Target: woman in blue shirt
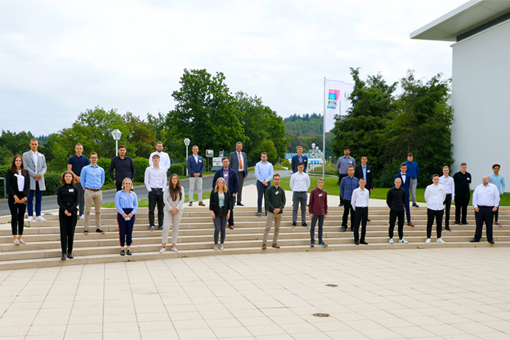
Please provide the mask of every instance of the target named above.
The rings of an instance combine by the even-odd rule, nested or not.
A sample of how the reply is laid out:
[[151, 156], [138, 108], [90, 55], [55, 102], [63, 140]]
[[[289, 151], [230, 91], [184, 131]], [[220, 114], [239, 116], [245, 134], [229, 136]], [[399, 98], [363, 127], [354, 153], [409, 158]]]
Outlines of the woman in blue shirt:
[[[115, 205], [118, 212], [117, 219], [119, 227], [119, 233], [121, 250], [119, 255], [123, 256], [127, 253], [127, 255], [132, 255], [130, 248], [132, 241], [132, 235], [136, 212], [138, 207], [137, 195], [131, 190], [133, 185], [130, 178], [125, 178], [122, 182], [122, 190], [117, 192], [115, 198]], [[127, 252], [125, 252], [124, 247], [125, 243], [127, 246]]]

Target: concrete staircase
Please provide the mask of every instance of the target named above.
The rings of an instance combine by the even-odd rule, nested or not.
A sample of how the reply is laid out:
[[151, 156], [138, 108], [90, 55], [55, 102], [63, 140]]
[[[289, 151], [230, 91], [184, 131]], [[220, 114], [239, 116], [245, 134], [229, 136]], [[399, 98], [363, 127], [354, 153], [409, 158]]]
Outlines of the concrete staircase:
[[[83, 221], [78, 221], [74, 241], [73, 260], [61, 261], [60, 239], [58, 215], [46, 216], [47, 222], [34, 222], [25, 227], [24, 235], [25, 245], [13, 245], [10, 227], [0, 229], [0, 270], [126, 261], [136, 261], [165, 258], [234, 254], [250, 254], [268, 252], [335, 251], [383, 249], [466, 247], [510, 247], [510, 207], [501, 207], [499, 219], [503, 226], [494, 226], [494, 235], [495, 245], [490, 245], [485, 239], [485, 228], [481, 243], [469, 243], [473, 237], [475, 228], [474, 213], [470, 207], [468, 217], [469, 226], [454, 226], [451, 218], [453, 232], [443, 231], [443, 238], [447, 244], [437, 244], [434, 225], [431, 244], [425, 244], [426, 234], [426, 208], [413, 208], [412, 212], [414, 227], [404, 226], [404, 237], [409, 241], [408, 245], [400, 244], [388, 245], [388, 208], [370, 208], [366, 240], [370, 245], [354, 245], [352, 231], [340, 232], [340, 228], [343, 208], [331, 207], [324, 228], [324, 240], [329, 246], [325, 248], [318, 246], [310, 249], [310, 239], [309, 228], [299, 226], [291, 228], [291, 207], [287, 207], [283, 219], [278, 243], [281, 249], [270, 248], [273, 230], [269, 234], [268, 250], [261, 250], [261, 241], [265, 223], [265, 216], [257, 217], [255, 208], [235, 207], [235, 229], [227, 231], [224, 251], [213, 251], [213, 225], [208, 207], [186, 207], [181, 223], [177, 245], [179, 253], [172, 253], [168, 244], [166, 254], [159, 254], [162, 231], [150, 232], [146, 208], [139, 209], [137, 216], [133, 235], [132, 256], [120, 256], [119, 238], [115, 209], [102, 209], [102, 224], [105, 234], [96, 233], [94, 226], [88, 235], [83, 235]], [[395, 240], [399, 240], [395, 227]]]

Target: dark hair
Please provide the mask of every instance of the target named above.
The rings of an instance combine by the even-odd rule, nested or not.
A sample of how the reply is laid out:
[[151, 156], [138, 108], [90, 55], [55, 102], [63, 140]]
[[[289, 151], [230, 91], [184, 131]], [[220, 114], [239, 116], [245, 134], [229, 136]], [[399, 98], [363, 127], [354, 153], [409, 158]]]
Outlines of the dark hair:
[[459, 165], [462, 166], [466, 166], [468, 165], [464, 162], [463, 162]]
[[354, 166], [352, 165], [350, 165], [349, 164], [348, 169], [353, 168], [354, 170]]
[[23, 158], [21, 155], [18, 154], [14, 156], [12, 162], [11, 167], [10, 169], [13, 174], [16, 174], [17, 172], [17, 168], [15, 164], [16, 159], [19, 157], [21, 160], [21, 172], [23, 176], [25, 176], [27, 175], [27, 171], [24, 169], [24, 165]]
[[365, 155], [362, 155], [361, 158], [367, 158], [367, 159], [369, 158]]
[[225, 159], [228, 160], [228, 157], [223, 157], [222, 159], [222, 163], [224, 159], [225, 161]]
[[95, 155], [99, 158], [98, 154], [96, 152], [92, 152], [89, 154], [89, 158], [93, 156], [91, 155]]
[[159, 141], [155, 144], [157, 145], [162, 144], [162, 145], [164, 144], [160, 141]]
[[408, 153], [407, 156], [407, 157], [411, 156], [414, 157], [412, 153]]
[[345, 150], [349, 150], [351, 149], [347, 146], [344, 147], [344, 152]]
[[[180, 180], [178, 175], [174, 173], [170, 177], [170, 181], [168, 181], [169, 189], [169, 194], [173, 201], [177, 201], [177, 195], [179, 195], [179, 200], [182, 199], [182, 195], [181, 188]], [[175, 188], [173, 188], [172, 177], [175, 176], [176, 176], [178, 180], [178, 181]]]
[[407, 164], [405, 163], [403, 163], [399, 166], [402, 167], [404, 166], [407, 167]]
[[75, 177], [74, 175], [71, 171], [67, 170], [62, 174], [61, 179], [60, 181], [62, 185], [64, 185], [66, 184], [65, 177], [66, 174], [70, 174], [72, 177], [71, 185], [77, 184], [76, 183]]
[[496, 166], [501, 168], [502, 167], [498, 164], [494, 164], [492, 167], [493, 170], [495, 166], [496, 168]]
[[124, 148], [125, 149], [127, 148], [123, 145], [119, 145], [118, 149]]
[[432, 175], [432, 179], [435, 177], [441, 177], [437, 174], [433, 174], [435, 175]]
[[262, 157], [262, 155], [266, 155], [267, 157], [267, 153], [266, 152], [262, 152], [261, 155]]
[[296, 165], [299, 166], [304, 166], [304, 163], [302, 162], [300, 162]]

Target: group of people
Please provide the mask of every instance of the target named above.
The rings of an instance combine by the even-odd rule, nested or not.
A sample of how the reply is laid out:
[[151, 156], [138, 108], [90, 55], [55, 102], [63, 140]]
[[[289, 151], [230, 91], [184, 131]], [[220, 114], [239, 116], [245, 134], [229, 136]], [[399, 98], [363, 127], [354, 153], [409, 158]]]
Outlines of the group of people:
[[[431, 184], [426, 188], [424, 197], [427, 204], [427, 244], [431, 242], [432, 227], [435, 219], [436, 225], [437, 243], [446, 243], [441, 237], [443, 228], [442, 224], [444, 214], [445, 230], [450, 231], [450, 212], [451, 204], [455, 203], [455, 225], [467, 225], [467, 209], [471, 198], [470, 189], [472, 177], [467, 171], [467, 163], [461, 163], [459, 172], [455, 173], [453, 177], [449, 176], [450, 169], [447, 165], [442, 168], [443, 176], [433, 175]], [[368, 218], [368, 198], [373, 186], [372, 169], [367, 164], [367, 156], [361, 156], [361, 165], [356, 166], [354, 158], [350, 156], [350, 149], [345, 147], [343, 156], [339, 158], [336, 165], [340, 179], [340, 206], [344, 206], [344, 211], [341, 232], [345, 232], [347, 228], [348, 215], [351, 214], [351, 228], [354, 232], [354, 239], [356, 244], [360, 243], [365, 244], [364, 240]], [[419, 173], [419, 165], [414, 161], [413, 153], [408, 153], [406, 162], [400, 165], [399, 173], [394, 176], [394, 186], [387, 192], [387, 205], [390, 209], [389, 228], [389, 243], [394, 244], [393, 236], [395, 224], [398, 218], [398, 228], [399, 242], [407, 245], [408, 241], [403, 237], [404, 219], [404, 210], [407, 220], [407, 225], [413, 227], [411, 219], [410, 199], [413, 207], [419, 207], [416, 201], [416, 186]], [[503, 176], [499, 174], [501, 166], [495, 163], [492, 168], [494, 173], [489, 176], [483, 176], [482, 182], [474, 191], [472, 204], [475, 211], [476, 228], [475, 236], [470, 242], [479, 242], [482, 235], [483, 222], [486, 224], [487, 242], [494, 244], [492, 229], [493, 220], [498, 226], [498, 209], [501, 195], [505, 192], [505, 182]], [[366, 199], [357, 199], [361, 192], [355, 190], [365, 191], [367, 187]], [[358, 242], [358, 233], [360, 220], [362, 225], [361, 236]]]
[[[95, 225], [97, 233], [104, 233], [101, 223], [102, 188], [105, 182], [105, 171], [98, 164], [98, 154], [92, 151], [87, 159], [83, 154], [83, 146], [78, 143], [75, 147], [76, 154], [69, 158], [67, 171], [62, 174], [60, 187], [57, 192], [61, 238], [62, 260], [72, 259], [73, 241], [77, 219], [84, 220], [84, 235], [89, 233], [91, 207], [95, 205]], [[35, 196], [35, 221], [46, 221], [41, 214], [41, 199], [45, 186], [44, 175], [47, 169], [45, 156], [37, 151], [39, 144], [36, 139], [31, 139], [29, 152], [14, 157], [6, 176], [6, 182], [11, 218], [13, 244], [18, 245], [27, 243], [23, 240], [24, 214], [28, 209], [28, 221], [33, 221], [33, 200]], [[148, 192], [149, 210], [149, 231], [155, 231], [155, 209], [158, 209], [158, 229], [163, 231], [161, 253], [165, 253], [170, 229], [172, 229], [172, 252], [178, 252], [176, 245], [185, 197], [185, 191], [177, 174], [172, 174], [167, 182], [167, 173], [171, 165], [170, 157], [163, 149], [163, 143], [157, 142], [156, 151], [149, 156], [149, 165], [145, 171], [144, 182]], [[209, 205], [214, 226], [214, 250], [224, 250], [226, 226], [234, 230], [234, 205], [242, 206], [242, 190], [244, 181], [248, 176], [248, 157], [242, 150], [242, 142], [237, 142], [235, 151], [222, 159], [222, 167], [214, 175]], [[366, 232], [369, 198], [373, 188], [373, 169], [367, 164], [368, 158], [364, 154], [358, 167], [347, 146], [336, 164], [340, 177], [340, 205], [345, 207], [340, 232], [346, 232], [349, 218], [355, 244], [366, 244]], [[448, 165], [443, 168], [443, 176], [433, 175], [431, 184], [426, 188], [425, 197], [427, 204], [427, 236], [426, 243], [430, 243], [433, 224], [436, 220], [437, 243], [446, 243], [441, 239], [443, 215], [445, 230], [450, 231], [450, 206], [455, 202], [455, 225], [467, 225], [467, 209], [470, 199], [471, 175], [466, 171], [467, 165], [462, 162], [459, 172], [450, 178]], [[298, 145], [297, 154], [292, 159], [292, 175], [290, 181], [293, 202], [292, 227], [297, 227], [298, 210], [301, 205], [301, 226], [306, 227], [306, 208], [311, 219], [310, 238], [312, 248], [315, 244], [315, 228], [318, 223], [318, 245], [327, 247], [323, 240], [323, 225], [328, 213], [327, 192], [323, 189], [324, 180], [319, 178], [315, 189], [311, 191], [309, 201], [310, 176], [306, 173], [308, 161], [302, 147]], [[119, 233], [120, 255], [131, 255], [132, 233], [138, 206], [138, 197], [132, 189], [135, 176], [134, 162], [126, 153], [126, 147], [120, 144], [117, 157], [112, 158], [108, 171], [117, 189], [115, 200]], [[279, 248], [278, 241], [279, 230], [286, 199], [284, 190], [279, 186], [280, 174], [274, 174], [272, 164], [267, 161], [267, 154], [262, 152], [261, 159], [255, 166], [256, 185], [258, 193], [257, 206], [257, 215], [262, 217], [262, 200], [266, 217], [266, 225], [261, 247], [266, 250], [268, 234], [273, 224], [275, 228], [272, 247]], [[387, 192], [387, 204], [390, 209], [389, 228], [389, 243], [393, 244], [394, 228], [398, 218], [399, 243], [409, 243], [403, 238], [404, 210], [407, 218], [407, 225], [412, 226], [410, 204], [416, 207], [416, 185], [420, 167], [408, 153], [408, 160], [400, 165], [399, 173], [395, 175], [394, 186]], [[498, 226], [498, 209], [500, 197], [505, 192], [505, 180], [499, 173], [501, 166], [495, 163], [492, 175], [483, 177], [483, 183], [476, 188], [473, 195], [476, 223], [476, 233], [471, 242], [479, 242], [482, 234], [482, 225], [486, 224], [488, 242], [493, 244], [492, 225], [494, 217]], [[195, 186], [198, 192], [199, 206], [205, 206], [202, 199], [202, 178], [204, 170], [204, 159], [198, 155], [199, 148], [195, 144], [192, 148], [193, 154], [187, 158], [187, 168], [189, 175], [189, 206], [193, 206]]]

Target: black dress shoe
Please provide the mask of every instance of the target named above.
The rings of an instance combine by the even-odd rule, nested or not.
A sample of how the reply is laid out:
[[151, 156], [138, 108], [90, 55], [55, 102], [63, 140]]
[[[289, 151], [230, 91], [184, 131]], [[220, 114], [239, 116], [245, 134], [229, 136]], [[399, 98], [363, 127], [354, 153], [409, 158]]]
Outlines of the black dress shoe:
[[70, 253], [68, 253], [67, 256], [69, 259], [73, 259], [75, 257]]
[[237, 205], [240, 206], [244, 206], [244, 204], [238, 202]]
[[159, 226], [158, 230], [163, 230], [164, 229], [163, 226]]
[[451, 232], [452, 231], [450, 227], [446, 226], [448, 227], [445, 227], [445, 231], [446, 230]]
[[475, 242], [480, 242], [480, 240], [473, 239], [469, 241], [472, 242], [474, 243]]
[[104, 231], [100, 228], [97, 228], [96, 231], [98, 233], [103, 233], [104, 235]]
[[61, 260], [66, 260], [66, 256], [67, 255], [63, 254], [62, 253]]
[[355, 245], [359, 245], [359, 242], [357, 241], [355, 241]]
[[492, 240], [488, 241], [490, 244], [494, 244], [496, 243]]
[[367, 218], [367, 222], [371, 222], [371, 220]]
[[129, 248], [127, 251], [127, 255], [132, 255], [132, 252]]
[[340, 232], [345, 232], [347, 228], [344, 226], [342, 226], [340, 230]]
[[350, 230], [353, 231], [353, 227], [351, 225]]
[[298, 225], [296, 223], [292, 223], [292, 227], [296, 227]]
[[121, 250], [120, 253], [121, 256], [125, 256], [125, 251], [123, 250]]
[[369, 244], [365, 241], [360, 241], [360, 244], [367, 245]]
[[308, 227], [307, 223], [302, 223], [303, 228], [304, 227]]

